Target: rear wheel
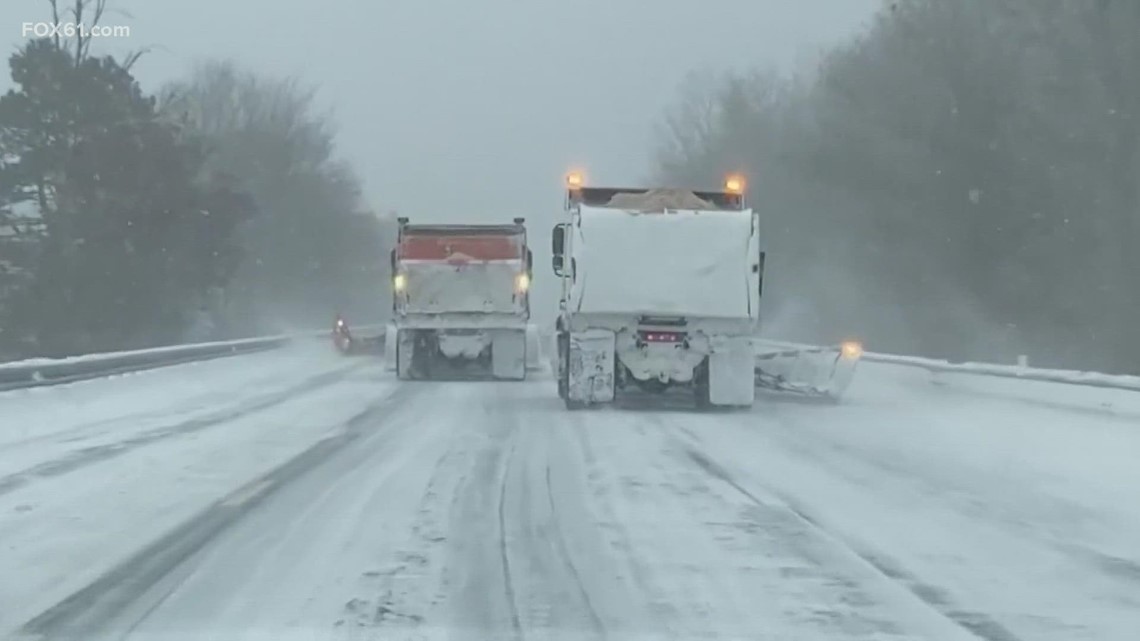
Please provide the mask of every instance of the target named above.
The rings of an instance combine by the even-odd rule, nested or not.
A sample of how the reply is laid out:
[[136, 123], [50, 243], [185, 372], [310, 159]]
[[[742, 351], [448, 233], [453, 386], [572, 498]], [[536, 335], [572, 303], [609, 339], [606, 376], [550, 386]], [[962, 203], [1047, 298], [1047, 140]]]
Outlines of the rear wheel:
[[707, 356], [696, 369], [694, 373], [693, 386], [696, 407], [702, 410], [712, 408], [710, 394], [708, 359]]
[[434, 332], [429, 330], [417, 330], [415, 336], [411, 370], [412, 378], [421, 379], [430, 379], [432, 375], [432, 365], [438, 351], [438, 339]]
[[394, 357], [396, 376], [397, 380], [409, 380], [411, 377], [410, 367], [406, 370], [402, 365], [402, 359], [407, 357], [402, 353], [401, 346], [401, 341], [399, 338], [400, 334], [396, 333], [397, 338], [394, 342], [395, 359]]
[[563, 400], [567, 400], [568, 396], [568, 356], [569, 336], [565, 333], [559, 333], [557, 339], [558, 365], [557, 378], [558, 394]]
[[569, 350], [570, 338], [569, 333], [564, 332], [559, 335], [558, 341], [559, 361], [559, 370], [558, 381], [559, 395], [564, 401], [566, 409], [570, 411], [576, 411], [584, 409], [588, 407], [588, 403], [579, 400], [571, 399], [569, 393]]

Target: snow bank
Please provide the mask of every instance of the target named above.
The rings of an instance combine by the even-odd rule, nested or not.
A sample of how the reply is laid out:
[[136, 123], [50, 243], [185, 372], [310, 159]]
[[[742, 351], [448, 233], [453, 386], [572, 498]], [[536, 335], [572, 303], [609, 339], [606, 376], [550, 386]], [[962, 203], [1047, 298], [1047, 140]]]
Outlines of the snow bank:
[[752, 219], [748, 212], [681, 211], [665, 213], [642, 214], [583, 206], [581, 210], [581, 226], [574, 241], [577, 276], [573, 287], [571, 304], [581, 312], [627, 314], [651, 313], [730, 318], [748, 318], [750, 291], [748, 281], [751, 259], [748, 253]]

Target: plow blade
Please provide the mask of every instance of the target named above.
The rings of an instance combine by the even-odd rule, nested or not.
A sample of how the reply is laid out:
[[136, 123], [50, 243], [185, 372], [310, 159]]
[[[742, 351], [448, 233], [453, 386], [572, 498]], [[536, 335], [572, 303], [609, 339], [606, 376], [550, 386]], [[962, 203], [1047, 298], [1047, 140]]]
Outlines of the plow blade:
[[755, 345], [755, 384], [757, 388], [790, 393], [806, 396], [837, 400], [841, 397], [851, 382], [863, 349], [856, 342], [827, 347], [790, 346], [758, 342]]

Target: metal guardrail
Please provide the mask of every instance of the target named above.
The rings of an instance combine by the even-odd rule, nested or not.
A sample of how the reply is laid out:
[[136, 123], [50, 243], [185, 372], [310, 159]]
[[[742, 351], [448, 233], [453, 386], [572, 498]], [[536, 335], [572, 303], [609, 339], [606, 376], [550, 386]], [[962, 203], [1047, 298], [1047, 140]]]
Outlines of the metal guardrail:
[[913, 357], [869, 353], [863, 355], [862, 361], [924, 369], [932, 373], [952, 373], [966, 375], [1056, 383], [1078, 386], [1134, 391], [1140, 391], [1140, 376], [1114, 375], [1073, 370], [1055, 370], [983, 363], [958, 363]]
[[64, 359], [36, 359], [5, 364], [0, 364], [0, 391], [56, 385], [196, 361], [200, 361], [278, 348], [295, 339], [297, 335], [281, 335], [230, 341], [184, 345], [134, 351], [89, 355]]

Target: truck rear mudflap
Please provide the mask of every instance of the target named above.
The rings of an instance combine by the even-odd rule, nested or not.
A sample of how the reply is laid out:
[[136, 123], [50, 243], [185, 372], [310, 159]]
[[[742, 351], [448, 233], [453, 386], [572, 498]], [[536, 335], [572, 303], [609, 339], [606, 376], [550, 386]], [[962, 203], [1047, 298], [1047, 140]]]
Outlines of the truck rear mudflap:
[[560, 372], [565, 402], [568, 409], [576, 409], [595, 404], [608, 403], [614, 401], [615, 383], [615, 333], [607, 330], [587, 330], [580, 332], [575, 332], [566, 336], [564, 371]]

